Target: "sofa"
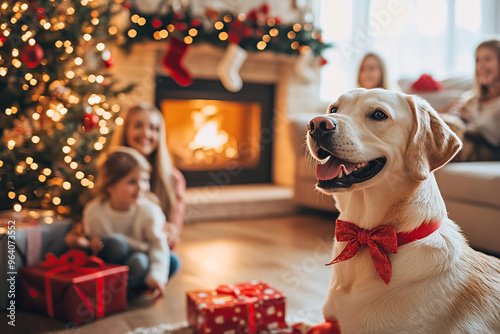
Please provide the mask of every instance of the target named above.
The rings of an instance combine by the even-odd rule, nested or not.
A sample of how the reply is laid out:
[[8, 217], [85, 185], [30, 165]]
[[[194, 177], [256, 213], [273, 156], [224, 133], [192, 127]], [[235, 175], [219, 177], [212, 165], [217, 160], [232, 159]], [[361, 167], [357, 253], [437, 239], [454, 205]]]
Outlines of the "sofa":
[[448, 164], [434, 173], [447, 208], [449, 217], [459, 225], [473, 247], [500, 256], [500, 162], [456, 162]]

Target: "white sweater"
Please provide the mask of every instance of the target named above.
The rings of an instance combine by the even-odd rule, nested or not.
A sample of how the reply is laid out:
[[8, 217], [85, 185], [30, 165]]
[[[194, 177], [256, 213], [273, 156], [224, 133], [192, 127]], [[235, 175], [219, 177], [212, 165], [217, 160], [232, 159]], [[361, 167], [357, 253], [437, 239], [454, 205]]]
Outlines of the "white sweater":
[[140, 200], [138, 204], [132, 206], [128, 211], [117, 211], [112, 208], [108, 200], [100, 198], [95, 198], [86, 205], [83, 214], [83, 225], [84, 233], [92, 237], [96, 236], [102, 239], [110, 236], [114, 234], [121, 234], [126, 238], [131, 250], [144, 252], [148, 254], [150, 262], [150, 269], [146, 277], [146, 285], [153, 279], [163, 285], [167, 282], [170, 258], [166, 235], [164, 230], [165, 216], [158, 205], [147, 199]]

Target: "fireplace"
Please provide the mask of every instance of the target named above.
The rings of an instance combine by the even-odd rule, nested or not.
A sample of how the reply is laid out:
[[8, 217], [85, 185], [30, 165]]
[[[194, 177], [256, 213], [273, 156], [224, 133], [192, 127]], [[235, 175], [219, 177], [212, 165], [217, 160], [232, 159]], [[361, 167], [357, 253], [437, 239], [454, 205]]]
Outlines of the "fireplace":
[[155, 101], [157, 107], [162, 111], [165, 121], [167, 141], [174, 165], [185, 175], [188, 187], [201, 186], [258, 183], [270, 183], [272, 179], [273, 111], [274, 107], [274, 84], [264, 84], [245, 83], [239, 93], [228, 92], [218, 80], [196, 80], [188, 87], [180, 87], [168, 76], [157, 76], [156, 94]]

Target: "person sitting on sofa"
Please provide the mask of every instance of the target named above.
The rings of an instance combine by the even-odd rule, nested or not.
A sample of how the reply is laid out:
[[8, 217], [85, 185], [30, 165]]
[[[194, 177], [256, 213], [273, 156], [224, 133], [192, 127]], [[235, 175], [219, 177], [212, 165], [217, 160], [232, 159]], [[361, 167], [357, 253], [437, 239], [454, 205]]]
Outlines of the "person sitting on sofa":
[[500, 40], [488, 40], [480, 44], [477, 48], [475, 54], [476, 63], [475, 70], [474, 85], [473, 89], [464, 93], [456, 105], [451, 109], [450, 113], [459, 116], [463, 123], [464, 135], [463, 139], [464, 145], [463, 149], [455, 159], [455, 161], [493, 161], [500, 160]]
[[357, 83], [359, 87], [369, 89], [379, 88], [388, 89], [388, 77], [386, 68], [385, 63], [382, 58], [378, 55], [374, 53], [367, 53], [362, 59], [358, 73]]

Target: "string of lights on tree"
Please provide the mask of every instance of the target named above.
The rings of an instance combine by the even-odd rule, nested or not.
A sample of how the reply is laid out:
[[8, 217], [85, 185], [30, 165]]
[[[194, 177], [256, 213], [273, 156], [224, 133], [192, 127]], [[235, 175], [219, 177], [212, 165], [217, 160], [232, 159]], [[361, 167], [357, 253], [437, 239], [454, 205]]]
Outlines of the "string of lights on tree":
[[[79, 215], [94, 186], [96, 157], [105, 149], [113, 127], [124, 122], [120, 115], [121, 97], [133, 87], [117, 89], [115, 82], [106, 71], [115, 62], [110, 49], [113, 42], [125, 47], [146, 40], [158, 41], [167, 40], [171, 45], [177, 43], [183, 53], [188, 45], [201, 42], [228, 49], [234, 46], [250, 52], [268, 51], [296, 55], [312, 52], [317, 55], [330, 46], [322, 42], [320, 33], [308, 22], [284, 24], [279, 17], [269, 17], [269, 6], [264, 5], [245, 14], [206, 10], [203, 15], [193, 15], [189, 7], [172, 8], [172, 1], [162, 1], [166, 7], [147, 15], [123, 0], [46, 0], [0, 1], [0, 130], [0, 204], [0, 210], [13, 209], [18, 212], [25, 208], [53, 209], [60, 214]], [[190, 85], [191, 79], [179, 65], [180, 59], [169, 53], [163, 63], [172, 69], [172, 75], [179, 84]], [[232, 82], [223, 83], [228, 89], [235, 91], [239, 88]]]
[[0, 77], [0, 123], [3, 130], [0, 147], [0, 209], [13, 209], [20, 212], [24, 207], [54, 209], [61, 214], [78, 213], [94, 185], [95, 171], [94, 159], [105, 147], [108, 136], [114, 124], [124, 121], [117, 115], [121, 108], [116, 97], [131, 88], [117, 90], [112, 79], [105, 73], [105, 68], [111, 66], [113, 60], [108, 47], [112, 36], [111, 17], [122, 8], [111, 1], [71, 0], [55, 0], [51, 1], [0, 1]]

